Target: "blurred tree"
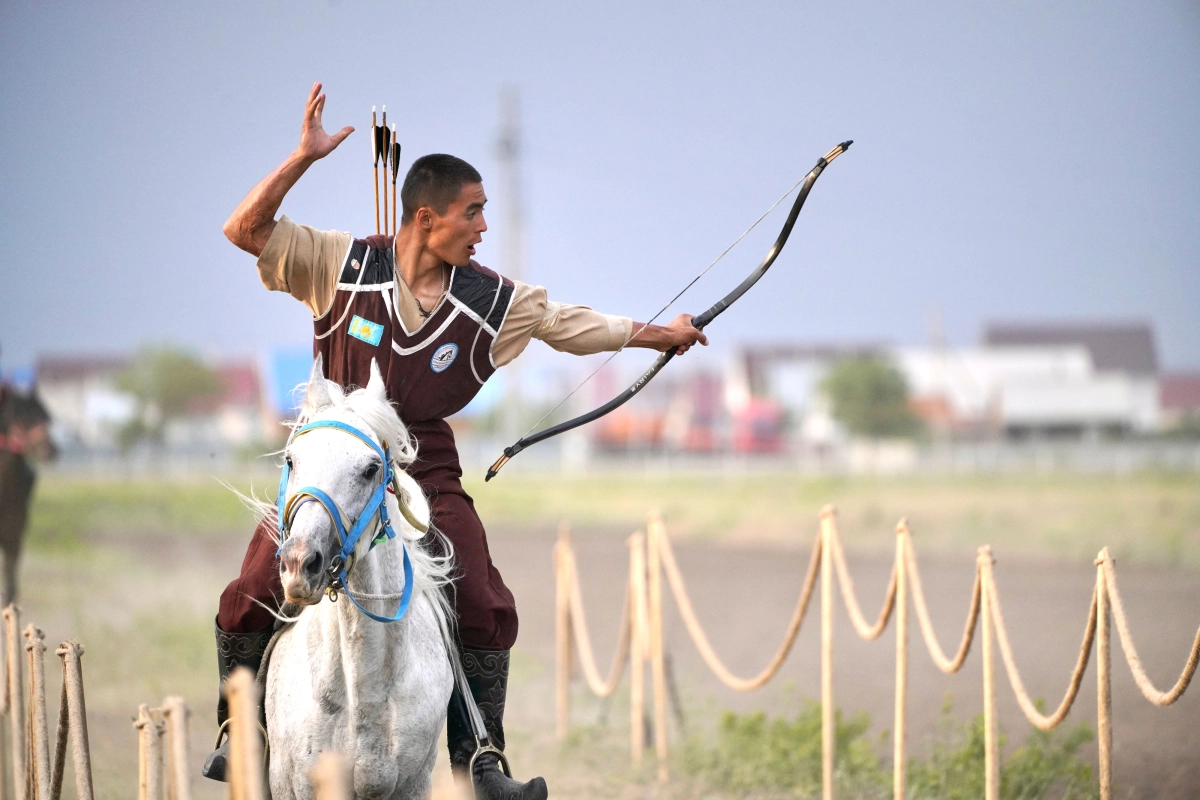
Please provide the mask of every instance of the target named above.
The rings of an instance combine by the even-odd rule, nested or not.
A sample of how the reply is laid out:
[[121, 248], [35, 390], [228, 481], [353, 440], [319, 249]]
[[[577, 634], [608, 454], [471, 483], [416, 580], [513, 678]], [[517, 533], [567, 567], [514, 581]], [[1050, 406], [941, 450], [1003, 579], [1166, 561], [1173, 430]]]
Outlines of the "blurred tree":
[[117, 388], [133, 396], [137, 400], [138, 410], [134, 417], [118, 431], [118, 443], [124, 449], [128, 449], [142, 439], [161, 441], [165, 425], [170, 421], [187, 415], [195, 403], [215, 395], [221, 390], [221, 382], [218, 376], [190, 353], [170, 346], [145, 348], [138, 353], [129, 366], [117, 379]]
[[887, 359], [879, 356], [852, 356], [836, 362], [822, 382], [821, 387], [831, 400], [833, 416], [852, 434], [874, 438], [893, 437], [914, 437], [922, 432], [921, 421], [909, 407], [909, 388], [903, 374]]

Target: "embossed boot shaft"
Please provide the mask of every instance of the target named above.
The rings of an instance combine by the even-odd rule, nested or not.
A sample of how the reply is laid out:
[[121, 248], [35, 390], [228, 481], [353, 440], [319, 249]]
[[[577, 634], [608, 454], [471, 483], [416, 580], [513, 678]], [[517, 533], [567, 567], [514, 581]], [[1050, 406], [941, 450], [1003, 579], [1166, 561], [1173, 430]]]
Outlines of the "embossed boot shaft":
[[[490, 744], [503, 751], [505, 744], [503, 717], [506, 699], [510, 656], [509, 651], [464, 650], [460, 651], [464, 673], [487, 730]], [[540, 776], [523, 784], [505, 775], [495, 755], [484, 753], [476, 760], [472, 777], [476, 800], [546, 800], [548, 793], [545, 782]], [[467, 769], [477, 745], [465, 704], [456, 688], [448, 709], [447, 739], [452, 770], [459, 780], [467, 780]]]
[[[215, 626], [219, 678], [222, 686], [233, 670], [244, 665], [256, 674], [274, 630], [246, 633], [228, 633]], [[219, 727], [218, 745], [205, 761], [202, 770], [202, 776], [219, 781], [226, 781], [228, 738], [223, 735], [228, 717], [227, 701], [222, 691], [219, 695], [217, 707], [217, 719]]]

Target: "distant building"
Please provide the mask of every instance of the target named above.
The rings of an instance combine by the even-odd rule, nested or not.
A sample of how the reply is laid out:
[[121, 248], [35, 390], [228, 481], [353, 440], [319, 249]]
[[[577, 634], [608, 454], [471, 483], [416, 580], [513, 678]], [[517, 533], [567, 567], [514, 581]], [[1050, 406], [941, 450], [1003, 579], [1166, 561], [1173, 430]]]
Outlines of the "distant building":
[[117, 376], [127, 368], [129, 360], [126, 356], [106, 355], [47, 355], [37, 358], [35, 370], [39, 392], [52, 418], [52, 431], [58, 443], [68, 451], [73, 448], [93, 450], [114, 448], [116, 430], [131, 419], [136, 410], [134, 399], [116, 389]]
[[[116, 451], [118, 431], [139, 413], [137, 400], [117, 388], [118, 379], [131, 363], [130, 357], [115, 355], [44, 355], [37, 359], [35, 370], [39, 392], [51, 415], [53, 435], [69, 456], [71, 450], [102, 453]], [[276, 417], [270, 413], [257, 363], [252, 360], [223, 362], [212, 368], [221, 384], [220, 392], [194, 402], [185, 417], [168, 422], [164, 432], [167, 447], [180, 450], [240, 447], [268, 440], [274, 435]]]
[[983, 338], [983, 346], [989, 348], [1010, 348], [1081, 347], [1088, 351], [1095, 372], [1152, 378], [1157, 375], [1159, 368], [1156, 346], [1151, 326], [1143, 323], [1049, 323], [1036, 324], [1016, 323], [994, 323], [986, 326]]
[[1189, 374], [1168, 374], [1160, 378], [1160, 409], [1162, 428], [1167, 431], [1188, 428], [1200, 432], [1200, 372]]
[[988, 325], [984, 334], [984, 349], [995, 351], [1013, 348], [1078, 348], [1086, 352], [1091, 368], [1084, 374], [1055, 375], [1014, 382], [1006, 388], [1000, 413], [1006, 430], [1011, 435], [1110, 433], [1155, 433], [1159, 427], [1158, 355], [1151, 326], [1141, 323], [1069, 323], [1035, 324], [1004, 323]]

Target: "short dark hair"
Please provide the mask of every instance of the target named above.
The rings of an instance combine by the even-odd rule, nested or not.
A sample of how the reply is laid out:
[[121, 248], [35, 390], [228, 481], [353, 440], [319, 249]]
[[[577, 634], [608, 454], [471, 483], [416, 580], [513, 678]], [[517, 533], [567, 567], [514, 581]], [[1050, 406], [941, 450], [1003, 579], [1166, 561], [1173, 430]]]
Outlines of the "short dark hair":
[[463, 186], [482, 182], [482, 178], [478, 171], [464, 160], [448, 154], [430, 154], [417, 159], [407, 173], [401, 190], [402, 212], [402, 222], [410, 222], [418, 209], [422, 207], [430, 207], [441, 215], [458, 196]]

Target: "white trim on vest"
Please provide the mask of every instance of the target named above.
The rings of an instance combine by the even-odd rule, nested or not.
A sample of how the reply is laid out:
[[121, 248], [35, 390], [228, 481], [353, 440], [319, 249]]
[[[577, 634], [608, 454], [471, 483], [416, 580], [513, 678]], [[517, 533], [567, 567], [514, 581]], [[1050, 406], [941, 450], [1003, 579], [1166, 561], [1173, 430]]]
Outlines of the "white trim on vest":
[[[355, 284], [352, 289], [349, 289], [352, 295], [347, 301], [346, 308], [339, 320], [324, 333], [314, 335], [315, 340], [320, 340], [326, 338], [334, 331], [340, 327], [347, 317], [359, 292], [367, 288], [361, 286], [361, 280], [365, 276], [367, 264], [371, 248], [368, 246], [365, 252], [359, 274], [359, 284]], [[331, 303], [330, 310], [332, 310], [333, 304]]]
[[418, 345], [410, 348], [403, 348], [392, 338], [392, 349], [397, 353], [403, 356], [410, 355], [419, 351], [424, 348], [441, 335], [456, 317], [458, 313], [457, 308], [451, 311], [447, 318], [438, 329]]
[[[325, 318], [332, 310], [334, 302], [336, 299], [336, 292], [342, 288], [342, 284], [335, 282], [335, 290], [334, 295], [330, 302], [329, 307], [319, 316], [314, 316], [313, 321], [315, 322]], [[347, 263], [353, 250], [355, 242], [352, 236], [349, 245], [341, 263], [338, 274], [339, 278]], [[362, 277], [360, 273], [360, 282]]]

